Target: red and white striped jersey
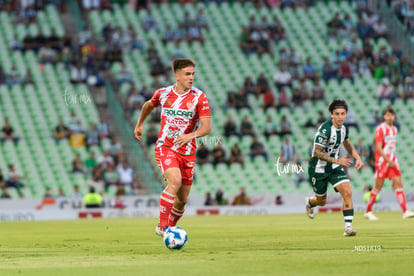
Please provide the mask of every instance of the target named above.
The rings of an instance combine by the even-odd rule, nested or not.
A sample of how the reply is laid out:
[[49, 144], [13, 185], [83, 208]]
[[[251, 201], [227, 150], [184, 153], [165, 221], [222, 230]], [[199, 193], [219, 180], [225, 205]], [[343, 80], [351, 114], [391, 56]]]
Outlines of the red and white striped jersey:
[[[397, 128], [394, 126], [391, 127], [387, 126], [385, 122], [383, 122], [376, 128], [376, 132], [375, 143], [381, 143], [382, 141], [382, 148], [384, 152], [390, 159], [396, 163], [398, 163], [398, 161], [395, 154], [397, 135]], [[381, 166], [384, 161], [385, 161], [383, 157], [376, 151], [375, 152], [375, 162], [377, 166]]]
[[156, 107], [161, 105], [161, 128], [156, 145], [156, 147], [164, 146], [168, 147], [177, 152], [184, 155], [192, 155], [196, 153], [196, 140], [194, 139], [179, 148], [174, 142], [181, 134], [187, 134], [196, 130], [199, 126], [199, 119], [204, 118], [210, 118], [210, 110], [207, 98], [203, 92], [200, 89], [193, 87], [185, 93], [180, 95], [174, 90], [174, 86], [172, 85], [167, 87], [158, 89], [151, 99], [151, 103]]

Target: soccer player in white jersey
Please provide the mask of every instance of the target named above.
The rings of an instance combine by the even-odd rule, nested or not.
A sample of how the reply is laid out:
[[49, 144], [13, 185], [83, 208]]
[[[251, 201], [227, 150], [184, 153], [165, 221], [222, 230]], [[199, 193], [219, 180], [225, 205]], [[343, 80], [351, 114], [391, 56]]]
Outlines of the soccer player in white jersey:
[[382, 188], [386, 177], [392, 181], [398, 202], [402, 210], [402, 218], [405, 219], [414, 217], [414, 213], [407, 210], [406, 201], [401, 179], [401, 172], [399, 167], [398, 160], [395, 153], [398, 130], [394, 125], [395, 113], [391, 107], [387, 107], [383, 114], [384, 122], [379, 125], [376, 129], [375, 136], [375, 187], [371, 190], [366, 212], [363, 216], [369, 220], [379, 220], [372, 212], [372, 208], [375, 202], [376, 197]]
[[155, 148], [155, 158], [160, 169], [167, 182], [167, 186], [161, 194], [160, 199], [160, 210], [159, 223], [156, 227], [156, 235], [163, 236], [164, 230], [169, 226], [175, 226], [177, 222], [183, 215], [193, 180], [193, 175], [195, 162], [196, 144], [195, 138], [205, 136], [211, 132], [210, 111], [208, 101], [204, 93], [199, 89], [193, 86], [195, 70], [195, 61], [188, 59], [175, 59], [172, 64], [172, 68], [176, 82], [175, 84], [164, 88], [158, 89], [150, 100], [143, 105], [135, 130], [135, 137], [140, 140], [143, 133], [143, 125], [145, 120], [155, 107], [161, 106], [161, 128]]
[[348, 138], [349, 129], [344, 123], [347, 115], [348, 107], [345, 101], [336, 99], [331, 102], [329, 106], [329, 110], [331, 114], [331, 119], [321, 124], [315, 136], [312, 156], [308, 170], [315, 196], [305, 198], [305, 203], [308, 216], [312, 220], [315, 216], [313, 207], [326, 205], [328, 182], [334, 187], [335, 191], [340, 193], [343, 199], [342, 210], [344, 218], [345, 226], [344, 236], [355, 236], [357, 232], [352, 227], [352, 222], [354, 214], [350, 182], [343, 167], [347, 167], [352, 163], [351, 159], [344, 157], [339, 157], [340, 146], [343, 145], [347, 151], [356, 161], [355, 168], [360, 169], [363, 165], [360, 157]]

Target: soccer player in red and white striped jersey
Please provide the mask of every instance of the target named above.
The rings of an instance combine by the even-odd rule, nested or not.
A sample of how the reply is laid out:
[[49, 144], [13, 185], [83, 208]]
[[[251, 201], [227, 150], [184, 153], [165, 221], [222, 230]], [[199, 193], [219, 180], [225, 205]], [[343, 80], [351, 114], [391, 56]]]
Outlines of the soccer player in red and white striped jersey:
[[406, 206], [406, 201], [401, 179], [401, 173], [397, 158], [395, 154], [398, 129], [394, 126], [395, 112], [390, 106], [385, 111], [383, 116], [385, 121], [376, 128], [375, 147], [375, 175], [376, 179], [375, 186], [371, 191], [366, 212], [364, 217], [370, 220], [379, 220], [372, 212], [372, 208], [378, 194], [382, 188], [386, 177], [392, 181], [398, 202], [401, 207], [403, 214], [402, 216], [404, 219], [414, 217], [414, 213], [408, 210]]
[[160, 212], [159, 223], [156, 227], [156, 234], [162, 236], [165, 228], [169, 226], [175, 226], [178, 220], [182, 217], [192, 183], [195, 162], [196, 144], [195, 138], [204, 136], [210, 133], [211, 129], [210, 114], [210, 109], [206, 95], [199, 89], [193, 86], [195, 70], [195, 61], [188, 59], [177, 59], [173, 61], [172, 67], [176, 83], [173, 85], [163, 88], [157, 90], [151, 99], [143, 105], [135, 130], [135, 136], [139, 141], [142, 137], [144, 121], [155, 107], [161, 106], [161, 128], [155, 148], [155, 158], [160, 169], [168, 184], [160, 196]]

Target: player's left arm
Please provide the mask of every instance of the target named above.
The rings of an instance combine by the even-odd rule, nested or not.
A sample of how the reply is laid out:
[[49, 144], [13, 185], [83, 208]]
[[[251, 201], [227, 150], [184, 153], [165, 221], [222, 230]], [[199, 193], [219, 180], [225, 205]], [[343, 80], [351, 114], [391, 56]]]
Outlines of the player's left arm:
[[363, 163], [360, 156], [359, 156], [358, 152], [357, 152], [352, 144], [349, 139], [345, 139], [347, 140], [344, 140], [343, 145], [349, 154], [356, 160], [355, 167], [357, 169], [358, 169], [362, 168], [363, 164]]
[[177, 145], [180, 146], [184, 145], [189, 142], [193, 139], [207, 135], [211, 132], [211, 122], [210, 117], [203, 117], [205, 118], [200, 118], [200, 127], [195, 131], [187, 134], [183, 134], [181, 135], [175, 140], [175, 144], [179, 144]]

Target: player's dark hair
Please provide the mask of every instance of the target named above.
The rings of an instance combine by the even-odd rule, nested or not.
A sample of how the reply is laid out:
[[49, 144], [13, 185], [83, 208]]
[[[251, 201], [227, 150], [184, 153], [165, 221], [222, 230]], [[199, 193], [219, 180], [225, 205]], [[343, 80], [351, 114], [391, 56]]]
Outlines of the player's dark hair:
[[348, 111], [348, 106], [345, 100], [335, 99], [329, 105], [329, 110], [331, 114], [332, 114], [335, 109], [346, 109], [344, 110]]
[[173, 72], [175, 72], [180, 69], [190, 66], [195, 67], [196, 65], [196, 64], [193, 60], [189, 59], [175, 59], [172, 64], [172, 68]]
[[395, 115], [395, 113], [394, 109], [390, 106], [389, 106], [384, 110], [383, 115], [384, 115], [389, 112], [390, 113], [394, 115]]

